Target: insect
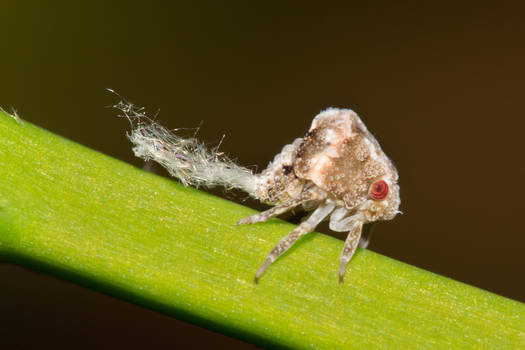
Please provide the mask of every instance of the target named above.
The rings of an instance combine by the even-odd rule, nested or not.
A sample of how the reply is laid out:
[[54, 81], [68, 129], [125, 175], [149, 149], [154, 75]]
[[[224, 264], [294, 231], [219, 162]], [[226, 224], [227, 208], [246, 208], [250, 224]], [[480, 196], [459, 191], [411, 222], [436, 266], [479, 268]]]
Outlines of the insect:
[[[146, 117], [143, 111], [125, 100], [114, 106], [121, 110], [130, 121], [133, 129], [128, 137], [134, 145], [133, 150], [135, 155], [147, 161], [153, 160], [165, 167], [171, 175], [179, 179], [184, 185], [212, 187], [217, 186], [241, 189], [260, 201], [273, 205], [273, 207], [261, 213], [241, 219], [237, 225], [261, 223], [299, 206], [313, 213], [275, 245], [255, 274], [256, 283], [268, 267], [294, 244], [301, 237], [313, 231], [320, 222], [328, 218], [330, 229], [337, 232], [348, 232], [340, 258], [339, 279], [342, 283], [346, 267], [360, 242], [363, 224], [382, 220], [389, 220], [398, 214], [400, 201], [397, 170], [389, 158], [384, 154], [379, 144], [355, 112], [349, 109], [328, 108], [317, 115], [313, 120], [311, 127], [304, 137], [295, 139], [291, 144], [285, 146], [263, 172], [257, 174], [237, 164], [216, 149], [209, 150], [206, 146], [195, 138], [183, 138]], [[362, 240], [361, 245], [366, 247], [367, 241]]]

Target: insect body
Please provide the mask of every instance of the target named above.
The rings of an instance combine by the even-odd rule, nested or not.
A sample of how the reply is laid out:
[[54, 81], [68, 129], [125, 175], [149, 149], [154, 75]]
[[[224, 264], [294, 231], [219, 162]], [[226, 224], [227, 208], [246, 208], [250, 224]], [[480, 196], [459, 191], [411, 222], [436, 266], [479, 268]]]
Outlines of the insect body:
[[278, 242], [257, 271], [255, 277], [256, 282], [271, 264], [301, 237], [314, 230], [319, 223], [328, 218], [330, 230], [348, 233], [340, 258], [339, 278], [342, 283], [346, 266], [352, 257], [360, 241], [363, 225], [370, 222], [392, 219], [398, 212], [400, 201], [397, 171], [390, 159], [384, 154], [375, 138], [371, 135], [356, 113], [348, 109], [329, 108], [316, 116], [310, 129], [305, 136], [284, 147], [263, 172], [254, 175], [249, 169], [239, 166], [221, 153], [209, 150], [195, 138], [185, 139], [146, 118], [141, 110], [128, 103], [120, 102], [117, 106], [132, 123], [133, 130], [128, 136], [133, 143], [135, 155], [146, 160], [154, 160], [162, 165], [185, 185], [213, 187], [218, 186], [241, 189], [257, 199], [275, 206], [256, 215], [241, 219], [237, 224], [252, 224], [266, 221], [299, 206], [303, 206], [307, 210], [313, 210], [309, 217]]
[[330, 216], [329, 226], [331, 230], [339, 232], [349, 232], [340, 259], [339, 277], [342, 282], [346, 265], [353, 255], [359, 243], [363, 224], [379, 220], [390, 220], [397, 214], [400, 202], [397, 172], [393, 164], [383, 152], [375, 138], [369, 133], [357, 114], [350, 110], [330, 108], [317, 115], [305, 137], [296, 139], [291, 145], [285, 146], [283, 150], [266, 169], [259, 175], [256, 193], [257, 198], [275, 204], [273, 208], [259, 214], [242, 219], [239, 224], [262, 222], [300, 205], [310, 208], [316, 208], [307, 220], [303, 222], [273, 248], [255, 275], [256, 282], [270, 264], [274, 261], [302, 236], [314, 230], [317, 225]]

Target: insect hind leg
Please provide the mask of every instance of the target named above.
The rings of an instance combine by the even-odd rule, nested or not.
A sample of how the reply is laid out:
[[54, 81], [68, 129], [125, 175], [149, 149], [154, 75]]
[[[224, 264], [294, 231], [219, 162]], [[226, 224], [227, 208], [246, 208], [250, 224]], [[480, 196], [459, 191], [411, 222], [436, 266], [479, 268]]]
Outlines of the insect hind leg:
[[281, 203], [263, 212], [250, 216], [244, 218], [238, 221], [236, 225], [251, 224], [255, 223], [264, 222], [268, 220], [286, 212], [300, 205], [301, 204], [311, 200], [310, 195], [302, 195], [304, 196], [297, 197]]
[[314, 211], [307, 220], [302, 223], [286, 236], [280, 240], [276, 246], [271, 250], [264, 262], [257, 271], [254, 279], [256, 283], [268, 267], [280, 256], [285, 252], [301, 237], [313, 231], [317, 225], [327, 217], [331, 213], [335, 206], [334, 202], [327, 201]]

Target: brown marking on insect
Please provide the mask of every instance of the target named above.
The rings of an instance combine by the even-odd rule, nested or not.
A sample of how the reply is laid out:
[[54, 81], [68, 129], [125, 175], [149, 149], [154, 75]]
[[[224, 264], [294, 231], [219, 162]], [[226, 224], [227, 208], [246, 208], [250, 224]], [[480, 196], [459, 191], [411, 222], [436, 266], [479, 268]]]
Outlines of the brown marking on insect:
[[284, 165], [283, 168], [283, 174], [286, 175], [290, 174], [293, 170], [293, 166], [291, 165]]

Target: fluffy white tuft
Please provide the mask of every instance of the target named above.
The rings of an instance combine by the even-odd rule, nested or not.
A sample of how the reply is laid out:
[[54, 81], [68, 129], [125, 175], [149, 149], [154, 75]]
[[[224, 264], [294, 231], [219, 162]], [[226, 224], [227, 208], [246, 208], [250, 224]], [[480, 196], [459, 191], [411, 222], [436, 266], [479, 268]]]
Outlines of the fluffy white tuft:
[[201, 186], [208, 187], [222, 186], [228, 189], [237, 188], [253, 195], [256, 187], [255, 178], [251, 170], [238, 165], [233, 161], [215, 148], [210, 150], [201, 142], [194, 137], [184, 138], [169, 130], [147, 117], [143, 108], [135, 106], [131, 103], [122, 99], [119, 103], [113, 106], [121, 111], [131, 124], [133, 130], [126, 135], [134, 145], [133, 150], [135, 155], [145, 161], [152, 160], [163, 166], [174, 177], [180, 180], [184, 185], [197, 187]]

